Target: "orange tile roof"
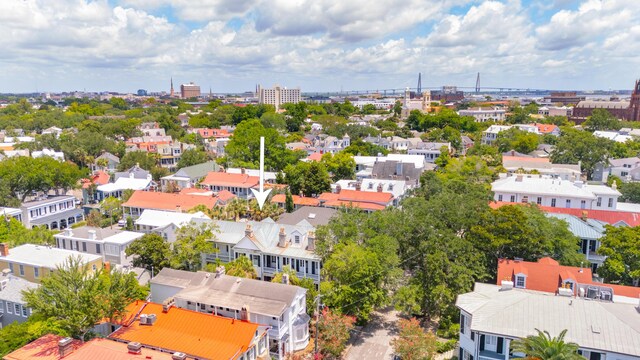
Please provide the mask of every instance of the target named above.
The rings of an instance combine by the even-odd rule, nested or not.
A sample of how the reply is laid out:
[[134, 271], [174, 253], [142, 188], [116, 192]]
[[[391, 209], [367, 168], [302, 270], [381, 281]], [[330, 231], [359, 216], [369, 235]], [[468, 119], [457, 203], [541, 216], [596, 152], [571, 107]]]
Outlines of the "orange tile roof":
[[328, 201], [324, 203], [325, 207], [333, 207], [337, 208], [343, 206], [356, 208], [364, 210], [375, 210], [377, 211], [385, 209], [386, 206], [373, 203], [356, 202], [348, 201], [332, 200], [334, 201]]
[[540, 133], [546, 134], [550, 133], [554, 131], [559, 127], [553, 124], [543, 124], [537, 123], [533, 125], [535, 125]]
[[226, 203], [231, 200], [237, 197], [237, 196], [230, 192], [226, 190], [222, 190], [217, 192], [217, 196], [220, 202]]
[[554, 260], [549, 258], [543, 258], [537, 262], [519, 261], [504, 259], [498, 260], [497, 279], [497, 283], [500, 284], [502, 280], [508, 279], [515, 282], [515, 275], [521, 273], [526, 275], [526, 288], [532, 290], [554, 293], [558, 290], [563, 280], [572, 279], [579, 283], [592, 283], [592, 273], [590, 268], [583, 268], [581, 273], [580, 268], [560, 265]]
[[110, 338], [128, 342], [135, 341], [147, 346], [173, 351], [179, 351], [194, 357], [209, 359], [236, 359], [250, 348], [256, 333], [259, 329], [258, 324], [236, 320], [179, 308], [173, 307], [166, 313], [162, 313], [162, 305], [154, 303], [143, 303], [140, 314], [156, 314], [158, 320], [152, 325], [142, 325], [136, 320], [122, 327], [109, 336]]
[[207, 139], [212, 137], [215, 138], [226, 138], [231, 136], [231, 135], [227, 130], [223, 129], [200, 128], [199, 129], [198, 127], [197, 132], [202, 138]]
[[[74, 340], [73, 344], [74, 350], [63, 358], [66, 360], [84, 360], [88, 359], [97, 360], [121, 360], [152, 359], [169, 360], [173, 358], [171, 354], [145, 348], [142, 348], [140, 354], [132, 354], [128, 352], [127, 344], [125, 343], [100, 338], [96, 338], [83, 344], [78, 340]], [[4, 359], [9, 360], [59, 360], [58, 343], [63, 337], [51, 334], [47, 334], [40, 338], [5, 356]]]
[[103, 185], [108, 183], [110, 179], [110, 175], [104, 171], [98, 170], [89, 178], [85, 178], [80, 180], [81, 184], [82, 184], [82, 188], [88, 188], [92, 183], [98, 185]]
[[[632, 227], [640, 226], [640, 213], [609, 210], [589, 210], [570, 208], [563, 208], [543, 206], [539, 206], [540, 210], [551, 213], [559, 213], [573, 215], [579, 217], [586, 216], [588, 218], [598, 220], [613, 225], [621, 221]], [[509, 205], [523, 205], [522, 203], [500, 202], [493, 201], [488, 204], [491, 208], [496, 209], [502, 206]]]
[[329, 193], [324, 193], [320, 195], [319, 199], [329, 201], [333, 200], [337, 200], [349, 202], [359, 202], [376, 203], [382, 205], [387, 205], [393, 200], [393, 196], [391, 193], [383, 192], [371, 192], [355, 190], [342, 189], [339, 194]]
[[306, 158], [306, 160], [311, 161], [320, 161], [323, 155], [322, 153], [314, 153], [310, 155]]
[[259, 177], [255, 176], [250, 176], [246, 174], [237, 174], [221, 172], [209, 172], [201, 184], [209, 186], [239, 187], [240, 188], [250, 188], [259, 185]]
[[[306, 206], [320, 206], [320, 200], [315, 198], [298, 196], [299, 195], [292, 195], [292, 198], [295, 205]], [[282, 204], [286, 203], [286, 194], [276, 194], [271, 198], [271, 202], [276, 203]]]
[[216, 204], [218, 199], [212, 196], [194, 195], [145, 191], [139, 190], [134, 192], [127, 202], [124, 203], [123, 206], [136, 208], [175, 211], [179, 207], [182, 211], [186, 211], [200, 205], [204, 205], [212, 209]]
[[502, 259], [498, 260], [497, 279], [497, 284], [500, 285], [501, 281], [507, 279], [515, 282], [515, 275], [521, 273], [526, 275], [526, 288], [532, 290], [556, 293], [563, 280], [572, 279], [576, 282], [582, 284], [591, 284], [610, 287], [613, 289], [615, 295], [629, 297], [637, 299], [640, 294], [640, 287], [627, 286], [594, 282], [592, 276], [592, 270], [588, 267], [582, 268], [560, 265], [556, 260], [546, 257], [535, 262], [521, 261]]

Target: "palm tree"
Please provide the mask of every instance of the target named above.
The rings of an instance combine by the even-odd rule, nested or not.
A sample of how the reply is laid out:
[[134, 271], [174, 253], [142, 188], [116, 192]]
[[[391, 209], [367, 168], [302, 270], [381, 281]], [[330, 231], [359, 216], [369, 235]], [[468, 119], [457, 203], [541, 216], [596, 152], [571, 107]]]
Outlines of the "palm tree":
[[584, 360], [585, 358], [577, 353], [579, 346], [575, 343], [569, 342], [565, 342], [564, 338], [567, 332], [566, 329], [561, 332], [557, 338], [550, 335], [548, 331], [543, 332], [536, 328], [538, 335], [531, 335], [526, 338], [516, 340], [511, 343], [511, 351], [524, 353], [528, 359], [551, 360]]

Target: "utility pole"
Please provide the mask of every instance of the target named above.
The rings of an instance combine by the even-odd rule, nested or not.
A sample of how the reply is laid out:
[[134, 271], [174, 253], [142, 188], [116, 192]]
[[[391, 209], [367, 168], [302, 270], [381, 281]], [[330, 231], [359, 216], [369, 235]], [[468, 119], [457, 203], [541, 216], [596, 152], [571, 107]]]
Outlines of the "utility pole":
[[321, 296], [322, 295], [318, 294], [315, 299], [314, 301], [316, 304], [316, 313], [315, 334], [315, 338], [314, 345], [315, 347], [314, 352], [317, 357], [318, 351], [318, 345], [319, 333], [318, 326], [320, 315], [320, 300]]

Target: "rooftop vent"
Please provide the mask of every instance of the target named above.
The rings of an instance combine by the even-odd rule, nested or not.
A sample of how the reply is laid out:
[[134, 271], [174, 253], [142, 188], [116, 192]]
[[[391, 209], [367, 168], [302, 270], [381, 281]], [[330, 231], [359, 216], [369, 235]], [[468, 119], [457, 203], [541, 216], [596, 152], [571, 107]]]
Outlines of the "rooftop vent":
[[128, 352], [131, 354], [141, 354], [142, 344], [138, 342], [129, 342], [127, 345]]
[[314, 219], [316, 218], [316, 214], [315, 213], [311, 213], [307, 216], [309, 217], [307, 218]]
[[74, 351], [72, 344], [73, 343], [73, 339], [69, 337], [67, 337], [58, 341], [58, 349], [60, 358], [62, 358], [68, 355]]
[[566, 288], [562, 287], [558, 289], [558, 295], [563, 296], [569, 297], [573, 296], [573, 290], [569, 288]]
[[501, 283], [501, 290], [504, 291], [513, 289], [514, 284], [513, 281], [507, 280], [502, 280]]
[[184, 353], [180, 352], [176, 352], [172, 354], [172, 360], [183, 360], [187, 359], [187, 355]]

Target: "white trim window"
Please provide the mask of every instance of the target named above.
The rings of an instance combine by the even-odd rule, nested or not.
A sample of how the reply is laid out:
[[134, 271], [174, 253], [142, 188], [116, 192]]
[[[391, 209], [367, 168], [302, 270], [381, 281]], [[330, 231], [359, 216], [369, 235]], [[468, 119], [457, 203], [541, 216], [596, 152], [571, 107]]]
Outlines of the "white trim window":
[[526, 275], [522, 274], [516, 274], [515, 279], [515, 284], [514, 284], [516, 288], [526, 288]]

